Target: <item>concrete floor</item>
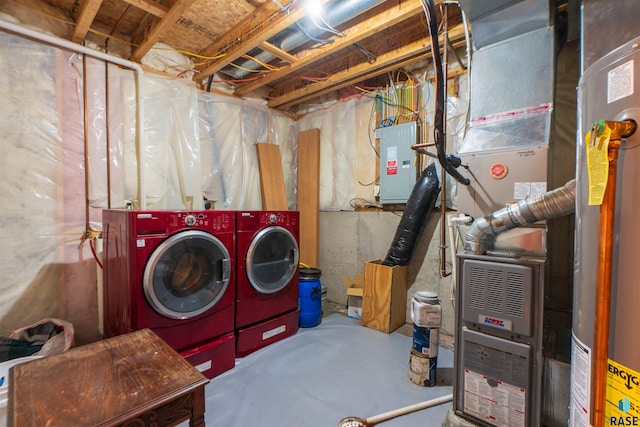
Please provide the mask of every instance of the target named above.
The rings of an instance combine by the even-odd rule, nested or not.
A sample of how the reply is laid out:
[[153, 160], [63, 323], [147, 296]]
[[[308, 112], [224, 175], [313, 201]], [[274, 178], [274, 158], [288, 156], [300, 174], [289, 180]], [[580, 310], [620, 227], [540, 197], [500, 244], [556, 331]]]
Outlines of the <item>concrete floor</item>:
[[[323, 318], [334, 313], [339, 313], [346, 316], [347, 314], [347, 307], [343, 304], [330, 301], [322, 301]], [[440, 347], [450, 350], [453, 350], [453, 336], [444, 333], [440, 330]], [[413, 325], [409, 323], [406, 323], [395, 331], [407, 336], [413, 336]]]
[[[453, 407], [449, 404], [449, 408], [444, 419], [440, 420], [427, 419], [422, 423], [420, 427], [477, 427], [477, 425], [457, 416], [453, 411]], [[323, 317], [336, 313], [347, 316], [347, 307], [343, 304], [325, 300], [322, 304], [323, 313]], [[453, 350], [454, 341], [452, 335], [445, 334], [440, 330], [440, 347], [449, 350]], [[442, 385], [453, 385], [453, 372], [446, 370], [440, 370], [439, 375], [440, 381]], [[413, 324], [406, 323], [395, 331], [396, 332], [411, 337], [413, 336]], [[450, 376], [445, 374], [450, 373]]]
[[[422, 387], [411, 382], [408, 377], [409, 368], [407, 363], [412, 343], [412, 325], [405, 325], [392, 333], [386, 334], [361, 326], [358, 320], [347, 318], [345, 305], [325, 302], [323, 306], [323, 319], [320, 325], [312, 328], [303, 328], [295, 335], [237, 360], [235, 368], [213, 379], [206, 387], [206, 422], [207, 426], [241, 427], [252, 425], [287, 427], [301, 425], [308, 427], [336, 427], [345, 416], [372, 417], [419, 403], [442, 397], [452, 392], [453, 355], [451, 350], [442, 347], [438, 357], [437, 381], [435, 387]], [[447, 419], [451, 401], [381, 422], [386, 427], [439, 427]], [[451, 338], [445, 337], [445, 342], [450, 346]]]

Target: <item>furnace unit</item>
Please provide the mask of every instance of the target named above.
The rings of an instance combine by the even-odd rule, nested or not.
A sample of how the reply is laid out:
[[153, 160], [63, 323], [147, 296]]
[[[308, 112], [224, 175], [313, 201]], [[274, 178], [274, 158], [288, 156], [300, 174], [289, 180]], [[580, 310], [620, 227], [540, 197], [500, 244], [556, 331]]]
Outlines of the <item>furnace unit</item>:
[[[575, 44], [565, 49], [559, 49], [551, 4], [545, 0], [482, 2], [461, 0], [460, 5], [471, 21], [474, 49], [471, 71], [470, 124], [458, 152], [471, 183], [467, 186], [458, 186], [458, 212], [473, 217], [473, 224], [459, 227], [466, 250], [458, 253], [456, 260], [454, 414], [483, 426], [512, 427], [565, 426], [568, 412], [569, 347], [571, 323], [572, 221], [565, 216], [574, 209], [574, 151], [562, 151], [562, 147], [575, 147], [575, 105], [554, 102], [557, 95], [570, 100], [562, 91], [565, 86], [575, 89], [577, 72], [560, 83], [558, 75], [577, 65], [577, 54], [567, 57], [566, 52], [576, 52]], [[562, 254], [551, 251], [562, 246]]]

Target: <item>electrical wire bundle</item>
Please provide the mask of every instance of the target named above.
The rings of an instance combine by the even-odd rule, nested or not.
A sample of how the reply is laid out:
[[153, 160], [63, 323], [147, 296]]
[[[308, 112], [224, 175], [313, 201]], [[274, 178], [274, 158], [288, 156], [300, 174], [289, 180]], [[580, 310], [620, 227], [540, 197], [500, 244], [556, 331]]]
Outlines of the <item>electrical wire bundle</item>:
[[432, 0], [421, 0], [426, 19], [427, 19], [429, 29], [434, 68], [436, 77], [435, 81], [436, 91], [434, 125], [434, 138], [439, 162], [446, 172], [459, 182], [465, 185], [469, 185], [470, 180], [462, 175], [456, 168], [460, 164], [454, 164], [451, 157], [446, 155], [445, 146], [446, 142], [444, 132], [444, 82], [442, 61], [438, 37], [438, 26], [436, 16], [435, 8]]

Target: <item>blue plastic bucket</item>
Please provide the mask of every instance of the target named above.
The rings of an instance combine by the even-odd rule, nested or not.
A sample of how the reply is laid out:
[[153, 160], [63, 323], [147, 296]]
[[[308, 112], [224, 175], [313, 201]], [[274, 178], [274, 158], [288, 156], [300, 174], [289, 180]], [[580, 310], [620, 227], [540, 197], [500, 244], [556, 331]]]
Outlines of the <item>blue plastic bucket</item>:
[[299, 274], [299, 297], [298, 301], [300, 310], [299, 317], [299, 327], [306, 328], [317, 326], [321, 322], [322, 312], [321, 302], [322, 296], [321, 284], [319, 279], [321, 275], [321, 270], [314, 268], [301, 268]]

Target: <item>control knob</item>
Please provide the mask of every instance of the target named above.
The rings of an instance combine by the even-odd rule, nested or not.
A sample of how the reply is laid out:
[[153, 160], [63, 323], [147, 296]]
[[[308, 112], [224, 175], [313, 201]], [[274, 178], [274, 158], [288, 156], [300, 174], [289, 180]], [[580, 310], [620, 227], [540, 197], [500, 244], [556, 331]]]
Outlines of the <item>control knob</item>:
[[194, 226], [196, 223], [196, 217], [193, 215], [190, 214], [185, 217], [185, 224], [188, 226]]

